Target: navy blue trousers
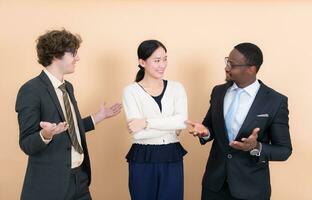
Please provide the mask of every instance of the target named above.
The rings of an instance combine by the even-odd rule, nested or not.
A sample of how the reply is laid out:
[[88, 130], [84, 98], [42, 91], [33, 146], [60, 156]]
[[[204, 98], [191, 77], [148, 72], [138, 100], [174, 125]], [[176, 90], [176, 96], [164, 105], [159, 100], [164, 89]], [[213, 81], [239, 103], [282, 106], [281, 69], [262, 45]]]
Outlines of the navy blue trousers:
[[129, 162], [129, 187], [131, 198], [133, 200], [183, 200], [183, 189], [184, 185], [183, 168], [183, 161], [177, 161], [179, 162], [157, 163], [141, 163]]

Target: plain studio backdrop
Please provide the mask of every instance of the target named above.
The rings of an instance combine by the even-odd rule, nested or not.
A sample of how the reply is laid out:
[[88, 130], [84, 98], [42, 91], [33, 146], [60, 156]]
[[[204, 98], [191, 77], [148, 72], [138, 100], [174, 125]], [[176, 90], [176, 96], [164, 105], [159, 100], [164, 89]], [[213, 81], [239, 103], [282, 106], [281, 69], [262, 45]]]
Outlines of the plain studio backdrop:
[[[35, 47], [37, 37], [48, 30], [64, 28], [81, 35], [83, 42], [79, 51], [80, 60], [77, 64], [76, 72], [65, 77], [73, 83], [80, 110], [83, 116], [96, 112], [101, 102], [105, 102], [109, 105], [121, 100], [123, 88], [133, 81], [138, 68], [136, 51], [140, 42], [147, 39], [157, 39], [163, 42], [168, 50], [168, 67], [164, 78], [181, 82], [186, 87], [189, 103], [189, 118], [196, 121], [202, 120], [209, 106], [210, 93], [214, 85], [224, 83], [224, 59], [236, 44], [247, 41], [257, 44], [264, 52], [264, 62], [258, 74], [258, 78], [268, 85], [289, 97], [290, 128], [293, 145], [293, 153], [287, 162], [271, 162], [270, 166], [271, 170], [272, 200], [312, 199], [311, 187], [312, 141], [311, 135], [312, 93], [311, 75], [312, 43], [312, 2], [304, 1], [172, 1], [142, 1], [50, 0], [8, 1], [0, 0], [0, 65], [1, 73], [0, 84], [1, 105], [0, 120], [1, 124], [0, 157], [0, 199], [19, 199], [28, 157], [19, 149], [17, 116], [14, 110], [17, 91], [24, 82], [39, 74], [42, 68], [37, 62]], [[128, 186], [128, 167], [125, 156], [131, 144], [131, 136], [127, 133], [124, 112], [118, 116], [104, 121], [94, 131], [87, 134], [88, 145], [91, 156], [93, 179], [90, 189], [95, 200], [114, 200], [129, 199]], [[189, 153], [184, 157], [185, 185], [185, 200], [200, 200], [202, 178], [211, 144], [201, 146], [196, 138], [183, 131], [180, 140]]]

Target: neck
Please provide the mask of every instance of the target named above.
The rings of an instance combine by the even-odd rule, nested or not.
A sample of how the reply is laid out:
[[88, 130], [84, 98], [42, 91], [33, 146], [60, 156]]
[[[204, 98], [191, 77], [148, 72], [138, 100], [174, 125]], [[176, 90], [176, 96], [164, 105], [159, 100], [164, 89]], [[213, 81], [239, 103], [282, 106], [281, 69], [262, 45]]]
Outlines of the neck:
[[256, 77], [253, 77], [249, 79], [244, 81], [245, 82], [235, 82], [239, 88], [244, 88], [252, 84], [256, 81]]
[[148, 76], [144, 76], [143, 80], [140, 82], [147, 87], [151, 87], [161, 85], [163, 84], [163, 80], [160, 78], [155, 78]]
[[52, 65], [47, 66], [46, 69], [48, 71], [60, 81], [63, 82], [64, 78], [64, 75], [59, 69], [56, 65], [50, 64]]

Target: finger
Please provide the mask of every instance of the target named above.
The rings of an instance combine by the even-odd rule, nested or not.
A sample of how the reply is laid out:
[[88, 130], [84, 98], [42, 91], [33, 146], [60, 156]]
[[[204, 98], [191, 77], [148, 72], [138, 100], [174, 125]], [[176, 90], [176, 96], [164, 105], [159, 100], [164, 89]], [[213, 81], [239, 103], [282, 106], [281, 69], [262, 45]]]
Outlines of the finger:
[[198, 136], [199, 133], [195, 131], [193, 132], [193, 136]]
[[60, 130], [65, 131], [69, 126], [67, 122], [64, 122], [60, 124], [59, 125]]
[[189, 120], [186, 120], [185, 123], [192, 126], [195, 126], [195, 123]]
[[260, 130], [260, 128], [256, 127], [258, 128], [253, 129], [252, 134], [250, 135], [254, 136], [257, 136]]
[[122, 105], [123, 104], [117, 103], [112, 106], [114, 109], [121, 109]]
[[47, 124], [47, 122], [41, 121], [40, 123], [40, 127], [43, 128], [45, 128]]
[[244, 143], [236, 141], [232, 141], [232, 143], [231, 141], [229, 145], [234, 148], [237, 149], [241, 150], [244, 149]]
[[60, 127], [65, 127], [67, 123], [68, 122], [61, 122], [57, 125]]
[[62, 133], [62, 130], [64, 127], [62, 123], [59, 123], [58, 125], [53, 128], [53, 132], [56, 134], [60, 133], [61, 131]]
[[188, 132], [192, 134], [194, 133], [194, 130], [192, 129], [188, 129]]
[[43, 128], [48, 128], [54, 125], [55, 123], [52, 124], [52, 123], [44, 121], [42, 121], [41, 123], [40, 121], [40, 126]]
[[113, 112], [115, 115], [121, 112], [121, 109], [117, 109], [113, 110]]

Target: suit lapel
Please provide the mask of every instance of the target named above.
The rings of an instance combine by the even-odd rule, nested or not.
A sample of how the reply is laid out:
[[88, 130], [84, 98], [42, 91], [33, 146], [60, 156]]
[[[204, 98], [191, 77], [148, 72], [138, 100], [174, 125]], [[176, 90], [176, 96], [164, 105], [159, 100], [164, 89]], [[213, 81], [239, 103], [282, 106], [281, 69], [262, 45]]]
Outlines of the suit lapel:
[[46, 84], [48, 92], [50, 95], [52, 100], [55, 105], [62, 120], [63, 121], [65, 121], [64, 113], [63, 112], [60, 104], [58, 99], [54, 88], [50, 80], [46, 74], [42, 71], [40, 75], [39, 76], [42, 81]]
[[260, 81], [259, 81], [261, 85], [260, 86], [259, 90], [254, 100], [242, 125], [237, 135], [237, 138], [240, 138], [243, 131], [244, 130], [256, 119], [258, 114], [261, 113], [262, 109], [266, 106], [264, 106], [265, 102], [267, 102], [268, 98], [267, 96], [269, 92], [266, 86]]
[[224, 114], [224, 99], [227, 91], [229, 87], [231, 87], [233, 84], [233, 82], [227, 82], [229, 83], [225, 84], [220, 93], [217, 99], [217, 105], [216, 109], [218, 112], [218, 117], [216, 121], [220, 122], [220, 125], [219, 130], [223, 130], [222, 133], [223, 131], [222, 137], [224, 141], [224, 143], [228, 144], [228, 137], [225, 123]]

